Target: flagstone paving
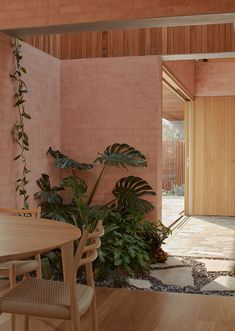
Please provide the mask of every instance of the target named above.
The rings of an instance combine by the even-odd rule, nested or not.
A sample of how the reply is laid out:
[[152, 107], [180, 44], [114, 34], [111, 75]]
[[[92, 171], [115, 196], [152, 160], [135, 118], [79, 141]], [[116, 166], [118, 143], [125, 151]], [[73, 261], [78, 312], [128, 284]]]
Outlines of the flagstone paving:
[[141, 289], [149, 289], [159, 291], [163, 291], [191, 293], [200, 293], [235, 296], [235, 217], [190, 217], [183, 225], [175, 230], [163, 248], [169, 255], [168, 260], [164, 263], [151, 264], [151, 270], [149, 280], [132, 280], [132, 286]]
[[149, 280], [135, 279], [131, 278], [130, 280], [129, 278], [129, 285], [139, 289], [150, 289], [152, 285], [150, 281]]
[[197, 259], [197, 261], [204, 264], [208, 272], [225, 271], [229, 272], [232, 271], [233, 266], [235, 265], [235, 261], [226, 260], [210, 259]]
[[159, 280], [165, 285], [170, 285], [183, 286], [194, 286], [194, 283], [192, 275], [192, 268], [190, 267], [181, 267], [179, 268], [172, 268], [159, 270], [155, 270], [151, 271], [150, 276]]
[[184, 263], [183, 263], [181, 258], [175, 257], [169, 257], [168, 256], [167, 261], [163, 262], [165, 263], [160, 263], [152, 264], [151, 267], [154, 268], [158, 268], [162, 269], [164, 268], [180, 266], [184, 266]]
[[201, 289], [201, 291], [235, 291], [235, 279], [234, 277], [226, 276], [221, 276], [219, 277], [218, 277], [208, 284]]
[[231, 259], [235, 260], [235, 217], [214, 217], [203, 216], [199, 217], [190, 217], [181, 229], [174, 235], [170, 238], [164, 248], [170, 255], [181, 256], [205, 257], [220, 258]]
[[169, 226], [181, 216], [181, 214], [180, 214], [184, 209], [184, 196], [164, 196], [163, 194], [162, 199], [162, 221], [164, 225]]

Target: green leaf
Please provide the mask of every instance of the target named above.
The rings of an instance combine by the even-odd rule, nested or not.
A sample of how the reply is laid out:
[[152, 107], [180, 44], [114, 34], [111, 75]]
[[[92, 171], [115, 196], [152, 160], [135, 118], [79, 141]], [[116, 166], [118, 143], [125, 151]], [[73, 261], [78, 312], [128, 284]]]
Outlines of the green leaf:
[[69, 158], [65, 155], [60, 152], [61, 151], [55, 150], [53, 150], [50, 146], [47, 152], [47, 156], [48, 154], [50, 155], [56, 159], [55, 163], [58, 168], [62, 168], [64, 169], [69, 168], [79, 170], [92, 169], [94, 165], [90, 164], [80, 163], [76, 161], [73, 159]]
[[26, 141], [27, 140], [29, 139], [28, 135], [24, 132], [22, 132], [22, 135]]
[[130, 146], [126, 144], [115, 143], [115, 144], [108, 146], [104, 152], [102, 153], [98, 153], [98, 157], [96, 158], [95, 162], [99, 162], [106, 165], [111, 166], [122, 167], [126, 168], [128, 166], [139, 167], [143, 167], [147, 166], [147, 162], [145, 157], [141, 152]]
[[25, 101], [24, 99], [20, 99], [15, 103], [14, 107], [16, 107], [26, 102]]
[[23, 139], [23, 144], [28, 147], [29, 145], [28, 141]]
[[27, 119], [31, 119], [31, 117], [28, 113], [24, 112], [22, 112], [22, 116], [26, 118]]
[[148, 201], [141, 198], [140, 197], [148, 195], [156, 195], [151, 186], [144, 180], [138, 177], [133, 176], [129, 176], [120, 179], [116, 184], [114, 189], [112, 192], [117, 199], [117, 204], [119, 208], [123, 208], [129, 211], [134, 212], [139, 212], [142, 214], [148, 213], [150, 211], [154, 208], [153, 204]]
[[56, 187], [58, 186], [52, 187], [51, 186], [51, 185], [49, 177], [47, 174], [42, 174], [41, 178], [38, 180], [36, 182], [41, 191], [35, 193], [34, 196], [35, 199], [39, 199], [41, 202], [42, 203], [51, 203], [55, 204], [62, 203], [62, 198], [57, 192], [64, 190], [62, 187]]
[[87, 187], [86, 183], [83, 179], [72, 176], [70, 176], [65, 178], [60, 182], [61, 187], [64, 187], [71, 188], [75, 197], [79, 197], [83, 196], [86, 192], [87, 191]]
[[21, 156], [20, 154], [18, 155], [14, 158], [14, 161], [19, 159]]
[[25, 75], [27, 72], [27, 70], [23, 67], [21, 65], [21, 70]]

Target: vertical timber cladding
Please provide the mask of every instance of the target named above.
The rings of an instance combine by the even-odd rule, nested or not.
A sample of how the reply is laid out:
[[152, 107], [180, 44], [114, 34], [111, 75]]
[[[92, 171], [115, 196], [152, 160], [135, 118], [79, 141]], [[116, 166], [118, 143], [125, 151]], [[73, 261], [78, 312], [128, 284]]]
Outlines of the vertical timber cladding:
[[195, 109], [193, 119], [194, 138], [193, 151], [194, 164], [193, 187], [193, 197], [191, 214], [196, 215], [207, 215], [230, 216], [235, 216], [235, 122], [235, 96], [223, 96], [219, 97], [195, 97]]
[[111, 57], [157, 55], [183, 54], [198, 53], [207, 53], [235, 51], [235, 37], [233, 24], [216, 24], [212, 25], [171, 27], [117, 30], [86, 32], [79, 32], [50, 35], [25, 37], [24, 40], [33, 46], [61, 59], [71, 59], [90, 58]]

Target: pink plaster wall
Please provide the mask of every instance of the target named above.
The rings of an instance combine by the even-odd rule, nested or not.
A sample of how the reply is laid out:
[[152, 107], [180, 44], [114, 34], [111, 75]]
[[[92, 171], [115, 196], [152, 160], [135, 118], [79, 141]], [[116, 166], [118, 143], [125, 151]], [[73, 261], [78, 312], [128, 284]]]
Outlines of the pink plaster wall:
[[[140, 150], [146, 155], [149, 166], [143, 169], [130, 168], [129, 172], [119, 169], [111, 168], [107, 170], [96, 197], [96, 202], [109, 201], [112, 197], [111, 192], [117, 179], [133, 174], [146, 179], [158, 193], [157, 208], [152, 216], [160, 218], [161, 212], [161, 168], [160, 164], [161, 156], [161, 64], [158, 56], [143, 57], [114, 58], [102, 59], [68, 60], [62, 61], [61, 74], [62, 79], [61, 84], [62, 91], [61, 110], [61, 133], [62, 137], [61, 146], [63, 152], [83, 162], [89, 162], [95, 160], [97, 152], [101, 152], [109, 145], [116, 142], [126, 143]], [[89, 175], [89, 186], [91, 186], [97, 176], [99, 167], [97, 164], [97, 171], [91, 171]], [[156, 205], [156, 198], [151, 200]]]
[[187, 60], [181, 60], [179, 61], [165, 61], [164, 64], [177, 79], [190, 93], [193, 97], [195, 94], [195, 61]]
[[[28, 188], [30, 195], [30, 205], [34, 206], [33, 194], [37, 189], [35, 181], [39, 178], [42, 172], [51, 172], [51, 162], [45, 157], [45, 153], [49, 145], [56, 147], [60, 147], [60, 61], [26, 44], [23, 44], [23, 63], [27, 69], [27, 73], [25, 80], [32, 92], [27, 96], [26, 108], [33, 118], [26, 124], [26, 129], [30, 138], [30, 150], [27, 154], [29, 168], [31, 169], [31, 173], [29, 177], [30, 181]], [[17, 154], [17, 148], [12, 141], [11, 136], [11, 130], [16, 117], [13, 107], [15, 89], [12, 81], [9, 77], [9, 74], [14, 68], [11, 52], [11, 38], [1, 33], [0, 36], [0, 98], [1, 102], [0, 111], [0, 130], [1, 134], [0, 145], [1, 162], [0, 173], [1, 194], [0, 195], [0, 206], [5, 207], [22, 207], [22, 203], [17, 197], [15, 190], [15, 184], [19, 171], [19, 162], [12, 161]], [[57, 177], [57, 173], [53, 171], [54, 176]]]
[[228, 96], [235, 95], [235, 61], [220, 61], [218, 62], [197, 62], [196, 65], [195, 77], [196, 85], [196, 96]]
[[[101, 152], [110, 144], [117, 142], [125, 142], [141, 150], [146, 156], [149, 164], [148, 168], [140, 169], [131, 168], [129, 172], [119, 169], [108, 169], [96, 198], [96, 202], [107, 201], [112, 198], [111, 191], [117, 179], [132, 174], [145, 178], [157, 192], [159, 198], [150, 200], [158, 207], [150, 217], [160, 219], [161, 211], [161, 64], [158, 56], [82, 60], [60, 61], [28, 45], [23, 44], [23, 62], [28, 72], [25, 79], [31, 91], [27, 98], [27, 111], [32, 115], [32, 120], [28, 122], [26, 126], [30, 139], [31, 150], [27, 153], [28, 165], [31, 170], [30, 181], [28, 188], [30, 195], [30, 205], [34, 206], [33, 193], [38, 189], [35, 182], [43, 171], [53, 176], [55, 181], [60, 178], [60, 174], [52, 164], [52, 160], [44, 156], [49, 145], [83, 162], [89, 162], [95, 160], [97, 152]], [[0, 34], [0, 96], [1, 100], [0, 117], [0, 128], [1, 132], [0, 147], [1, 158], [0, 177], [1, 188], [0, 201], [0, 206], [9, 207], [23, 207], [15, 191], [15, 182], [19, 173], [20, 166], [18, 162], [13, 162], [13, 158], [17, 155], [17, 147], [13, 144], [10, 133], [16, 117], [13, 107], [15, 86], [9, 76], [14, 67], [11, 51], [11, 39], [4, 34]], [[99, 171], [99, 165], [96, 170], [88, 175], [89, 187], [93, 184]]]

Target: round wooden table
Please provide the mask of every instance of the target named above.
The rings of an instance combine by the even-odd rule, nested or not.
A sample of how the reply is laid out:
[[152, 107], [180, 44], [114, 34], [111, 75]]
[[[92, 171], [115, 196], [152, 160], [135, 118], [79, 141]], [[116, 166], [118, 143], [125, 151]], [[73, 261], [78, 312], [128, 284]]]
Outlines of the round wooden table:
[[22, 259], [46, 252], [55, 248], [61, 248], [62, 254], [62, 260], [64, 280], [66, 282], [71, 274], [72, 265], [74, 252], [73, 253], [74, 241], [81, 237], [81, 231], [76, 227], [66, 223], [44, 219], [36, 220], [30, 217], [10, 216], [0, 215], [0, 263], [12, 260], [17, 260]]

